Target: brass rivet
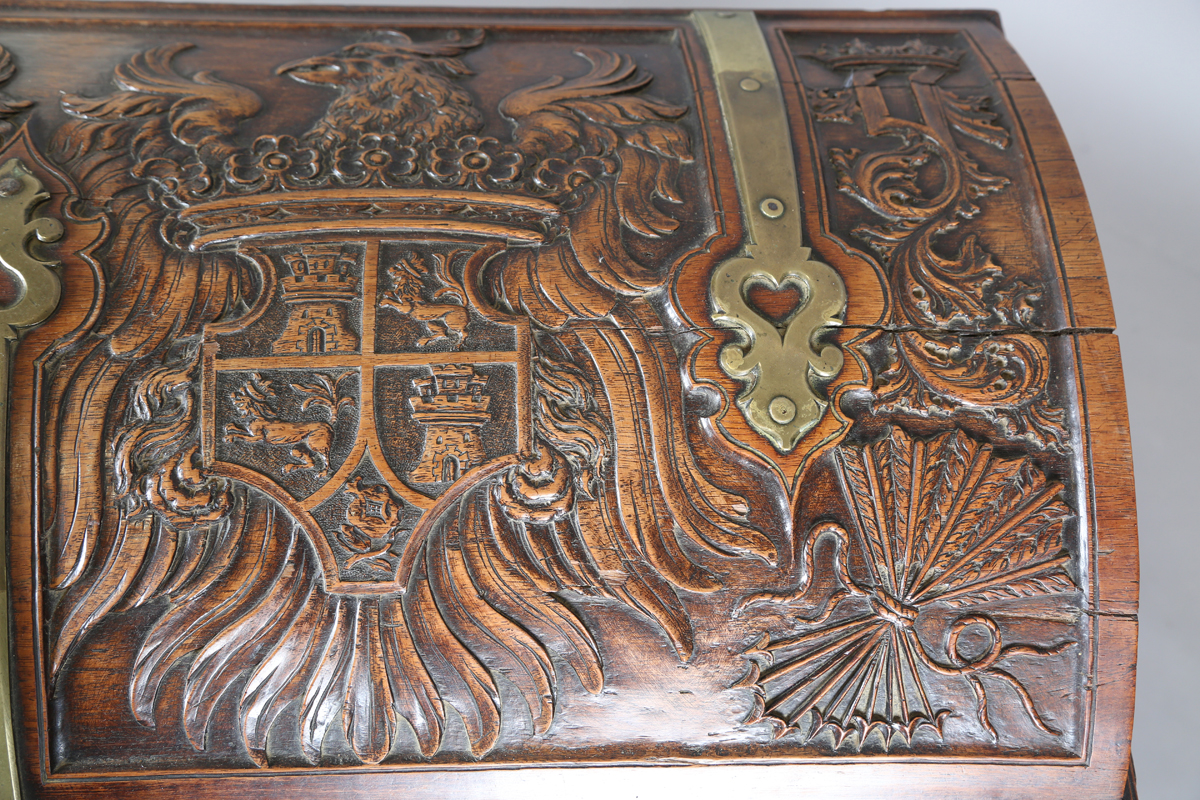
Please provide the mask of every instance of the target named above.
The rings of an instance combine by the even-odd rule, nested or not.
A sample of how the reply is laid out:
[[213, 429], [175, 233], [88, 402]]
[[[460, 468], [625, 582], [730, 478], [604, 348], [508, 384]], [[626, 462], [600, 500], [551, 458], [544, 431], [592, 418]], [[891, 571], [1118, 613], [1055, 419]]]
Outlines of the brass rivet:
[[719, 11], [716, 15], [717, 17], [726, 19], [735, 17], [737, 12], [727, 11]]
[[740, 88], [748, 92], [758, 91], [761, 87], [761, 83], [757, 80], [753, 78], [743, 78], [739, 84]]
[[781, 395], [774, 398], [770, 403], [768, 409], [771, 418], [778, 424], [786, 424], [791, 422], [795, 418], [796, 410], [795, 404], [791, 399]]
[[17, 178], [9, 177], [0, 180], [0, 197], [11, 197], [19, 193], [23, 189], [24, 183]]
[[771, 219], [777, 219], [783, 215], [785, 208], [783, 202], [775, 198], [766, 198], [761, 202], [760, 207], [761, 212], [767, 217]]

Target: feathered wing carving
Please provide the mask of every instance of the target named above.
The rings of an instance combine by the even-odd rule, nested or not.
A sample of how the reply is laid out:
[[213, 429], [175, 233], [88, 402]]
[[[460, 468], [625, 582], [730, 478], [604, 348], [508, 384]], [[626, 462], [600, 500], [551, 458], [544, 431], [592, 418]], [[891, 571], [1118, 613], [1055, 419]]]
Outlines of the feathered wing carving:
[[296, 525], [272, 503], [241, 488], [233, 490], [233, 508], [212, 549], [213, 555], [195, 579], [171, 594], [172, 602], [141, 645], [130, 690], [131, 704], [139, 721], [154, 725], [157, 695], [169, 669], [194, 653], [185, 681], [183, 714], [187, 733], [196, 748], [204, 748], [213, 711], [220, 697], [243, 676], [239, 713], [247, 752], [261, 765], [267, 762], [267, 735], [288, 705], [299, 704], [300, 744], [307, 758], [317, 763], [326, 734], [338, 724], [357, 757], [372, 764], [389, 754], [403, 718], [426, 756], [439, 747], [448, 702], [463, 720], [473, 752], [486, 753], [500, 733], [500, 698], [494, 675], [503, 674], [530, 704], [536, 732], [545, 732], [553, 716], [554, 677], [551, 653], [559, 654], [591, 692], [600, 691], [602, 679], [592, 637], [562, 600], [534, 584], [509, 551], [519, 533], [491, 496], [487, 483], [453, 497], [436, 523], [422, 531], [423, 542], [411, 551], [407, 591], [404, 595], [364, 596], [326, 593], [318, 561]]
[[[537, 250], [512, 250], [494, 257], [478, 280], [488, 303], [529, 317], [537, 326], [555, 330], [572, 352], [587, 353], [595, 368], [594, 395], [607, 400], [616, 453], [634, 453], [620, 464], [634, 480], [617, 480], [610, 511], [621, 515], [655, 569], [677, 586], [694, 591], [711, 591], [722, 584], [717, 573], [732, 558], [751, 557], [775, 563], [790, 533], [787, 515], [765, 488], [777, 484], [770, 474], [755, 475], [765, 490], [751, 498], [723, 490], [711, 481], [724, 449], [713, 444], [712, 430], [704, 417], [685, 418], [681, 402], [656, 403], [656, 398], [683, 398], [687, 390], [676, 353], [663, 334], [662, 322], [645, 297], [663, 285], [672, 266], [670, 259], [634, 257], [676, 231], [680, 224], [666, 209], [687, 206], [676, 184], [682, 166], [692, 161], [690, 138], [675, 121], [687, 110], [633, 92], [650, 83], [629, 57], [589, 47], [576, 52], [593, 66], [587, 74], [570, 80], [557, 76], [509, 95], [500, 104], [501, 112], [514, 123], [514, 140], [532, 163], [535, 180], [548, 191], [578, 186], [566, 204], [573, 233]], [[748, 500], [763, 513], [766, 524], [752, 524], [729, 510]], [[715, 558], [687, 556], [678, 540], [684, 537]], [[763, 530], [780, 531], [780, 538], [769, 537]]]
[[[675, 183], [681, 165], [692, 161], [690, 139], [675, 122], [687, 109], [632, 93], [646, 86], [652, 78], [640, 74], [631, 57], [587, 46], [576, 52], [593, 66], [587, 74], [569, 80], [556, 76], [508, 95], [500, 103], [500, 112], [513, 122], [515, 147], [535, 162], [535, 180], [549, 191], [583, 183], [587, 179], [612, 175], [616, 180], [588, 182], [581, 210], [590, 207], [591, 215], [579, 217], [575, 230], [614, 235], [625, 228], [653, 239], [670, 234], [680, 226], [678, 221], [654, 205], [654, 196], [675, 205], [683, 203]], [[658, 285], [670, 264], [646, 266], [633, 261], [619, 244], [602, 235], [573, 242], [585, 268], [592, 269], [604, 287], [615, 293], [641, 293]], [[621, 259], [609, 267], [600, 256]]]
[[[70, 649], [108, 611], [146, 602], [173, 580], [184, 580], [202, 542], [181, 542], [179, 537], [204, 540], [210, 527], [222, 525], [228, 505], [223, 481], [202, 476], [194, 465], [199, 441], [196, 373], [203, 327], [255, 293], [257, 281], [228, 255], [199, 255], [171, 249], [160, 235], [166, 212], [148, 196], [133, 172], [152, 158], [196, 159], [202, 150], [221, 150], [220, 139], [231, 135], [238, 119], [258, 110], [257, 97], [203, 73], [193, 95], [187, 95], [186, 80], [169, 69], [170, 58], [188, 45], [177, 45], [148, 52], [117, 71], [116, 83], [122, 90], [97, 102], [64, 97], [64, 108], [77, 117], [56, 133], [51, 152], [76, 178], [80, 198], [109, 197], [102, 209], [111, 232], [93, 266], [101, 292], [99, 306], [84, 328], [60, 341], [43, 361], [48, 415], [43, 422], [47, 441], [56, 442], [45, 478], [51, 515], [50, 588], [66, 592], [55, 611], [51, 669], [56, 674]], [[157, 573], [174, 562], [175, 574]], [[163, 558], [181, 547], [181, 558]]]
[[[117, 92], [101, 99], [63, 98], [71, 119], [54, 138], [54, 155], [78, 183], [80, 206], [93, 202], [108, 221], [108, 237], [91, 255], [99, 289], [93, 316], [43, 357], [43, 433], [56, 457], [45, 465], [49, 584], [55, 602], [50, 637], [52, 681], [98, 622], [113, 613], [158, 602], [162, 610], [140, 645], [130, 686], [130, 704], [138, 721], [154, 726], [168, 673], [185, 663], [182, 715], [187, 736], [196, 748], [205, 748], [216, 706], [235, 686], [246, 751], [258, 764], [268, 763], [268, 736], [288, 708], [298, 715], [300, 750], [315, 763], [336, 725], [359, 760], [375, 764], [410, 741], [427, 757], [440, 747], [449, 705], [463, 721], [473, 753], [486, 754], [501, 734], [499, 674], [525, 698], [537, 733], [549, 727], [564, 664], [591, 693], [603, 687], [600, 656], [576, 602], [589, 599], [625, 604], [658, 624], [684, 659], [695, 644], [681, 592], [712, 591], [742, 557], [770, 561], [787, 554], [787, 513], [765, 474], [750, 498], [718, 487], [709, 476], [730, 471], [708, 420], [684, 418], [682, 400], [690, 390], [657, 316], [641, 295], [666, 281], [668, 268], [635, 260], [621, 236], [660, 240], [679, 226], [662, 207], [683, 203], [674, 184], [680, 167], [691, 160], [687, 135], [674, 122], [685, 110], [631, 93], [648, 83], [628, 57], [592, 50], [580, 52], [594, 67], [583, 78], [553, 80], [511, 96], [503, 104], [537, 185], [564, 200], [572, 226], [587, 238], [562, 237], [539, 250], [513, 250], [469, 266], [469, 290], [496, 309], [530, 317], [537, 331], [533, 370], [536, 449], [530, 460], [489, 463], [450, 489], [414, 530], [399, 569], [405, 592], [386, 596], [329, 593], [314, 546], [287, 513], [265, 494], [201, 469], [199, 371], [204, 327], [245, 314], [269, 285], [253, 266], [229, 253], [197, 253], [172, 245], [173, 179], [191, 180], [191, 197], [219, 192], [239, 121], [258, 112], [259, 98], [206, 72], [183, 78], [170, 63], [187, 45], [173, 45], [139, 55], [116, 71]], [[751, 504], [769, 525], [748, 523], [741, 503]], [[654, 396], [681, 400], [652, 407]]]

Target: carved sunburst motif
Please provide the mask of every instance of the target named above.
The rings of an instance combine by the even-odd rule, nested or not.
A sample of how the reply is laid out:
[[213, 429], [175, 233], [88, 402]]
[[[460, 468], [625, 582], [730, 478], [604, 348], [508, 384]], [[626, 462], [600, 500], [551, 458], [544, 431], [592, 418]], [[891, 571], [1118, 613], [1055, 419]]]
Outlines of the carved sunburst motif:
[[1000, 626], [986, 613], [970, 613], [953, 620], [945, 634], [943, 654], [937, 653], [917, 629], [923, 613], [932, 607], [967, 608], [992, 601], [1044, 596], [1075, 590], [1075, 581], [1065, 568], [1071, 559], [1063, 544], [1062, 526], [1071, 513], [1061, 496], [1063, 485], [1048, 479], [1028, 458], [1007, 458], [958, 430], [928, 440], [916, 439], [896, 427], [886, 439], [860, 447], [840, 447], [835, 454], [836, 467], [853, 520], [851, 536], [842, 526], [825, 522], [811, 530], [809, 548], [821, 537], [832, 536], [850, 555], [840, 574], [846, 589], [823, 620], [807, 631], [773, 641], [766, 639], [746, 654], [766, 666], [756, 681], [760, 704], [754, 717], [776, 723], [780, 735], [802, 728], [808, 717], [807, 741], [831, 730], [835, 749], [851, 739], [859, 748], [877, 730], [886, 749], [898, 739], [907, 744], [921, 728], [941, 734], [943, 719], [953, 711], [938, 704], [937, 684], [954, 679], [966, 680], [976, 694], [978, 723], [994, 737], [998, 735], [989, 718], [989, 691], [1004, 685], [1016, 693], [1031, 723], [1044, 732], [1058, 734], [1044, 719], [1024, 682], [1004, 666], [1014, 656], [1056, 656], [1073, 642], [1046, 648], [1004, 643]]

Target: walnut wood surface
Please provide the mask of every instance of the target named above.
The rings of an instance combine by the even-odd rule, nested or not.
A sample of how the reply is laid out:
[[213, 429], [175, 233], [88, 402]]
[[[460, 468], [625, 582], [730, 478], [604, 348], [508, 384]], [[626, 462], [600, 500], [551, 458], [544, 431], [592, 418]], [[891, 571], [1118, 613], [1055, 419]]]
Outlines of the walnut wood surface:
[[[1080, 178], [1047, 101], [988, 13], [760, 14], [793, 133], [806, 243], [847, 285], [845, 321], [822, 335], [845, 355], [842, 371], [824, 387], [830, 409], [792, 452], [779, 452], [742, 417], [718, 354], [738, 336], [713, 322], [709, 275], [743, 244], [742, 209], [710, 64], [694, 24], [685, 14], [269, 9], [45, 2], [1, 9], [3, 154], [32, 164], [68, 234], [46, 251], [63, 262], [64, 298], [55, 317], [25, 337], [14, 363], [9, 537], [18, 735], [29, 796], [354, 796], [475, 797], [780, 792], [826, 797], [1121, 797], [1129, 771], [1137, 622], [1137, 547], [1126, 408], [1111, 304]], [[800, 291], [748, 286], [749, 304], [781, 326], [801, 308]]]

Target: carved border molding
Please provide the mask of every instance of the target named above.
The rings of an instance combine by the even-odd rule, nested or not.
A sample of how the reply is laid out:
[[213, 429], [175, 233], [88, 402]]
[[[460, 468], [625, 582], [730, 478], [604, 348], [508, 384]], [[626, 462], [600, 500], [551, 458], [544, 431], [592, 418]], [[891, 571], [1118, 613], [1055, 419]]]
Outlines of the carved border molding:
[[[7, 553], [9, 426], [11, 360], [20, 339], [30, 329], [44, 322], [58, 306], [62, 294], [57, 262], [41, 259], [29, 249], [32, 240], [48, 243], [59, 241], [64, 231], [60, 221], [39, 214], [39, 209], [50, 198], [42, 183], [30, 170], [27, 135], [24, 129], [0, 147], [0, 263], [5, 278], [15, 284], [16, 297], [12, 303], [0, 310], [0, 553]], [[21, 796], [10, 696], [8, 564], [6, 555], [0, 571], [0, 746], [4, 750], [0, 762], [0, 787], [15, 799]], [[29, 102], [0, 101], [0, 137], [12, 130], [12, 124], [5, 119], [29, 108]], [[0, 46], [0, 85], [15, 75], [15, 64], [8, 50]]]

